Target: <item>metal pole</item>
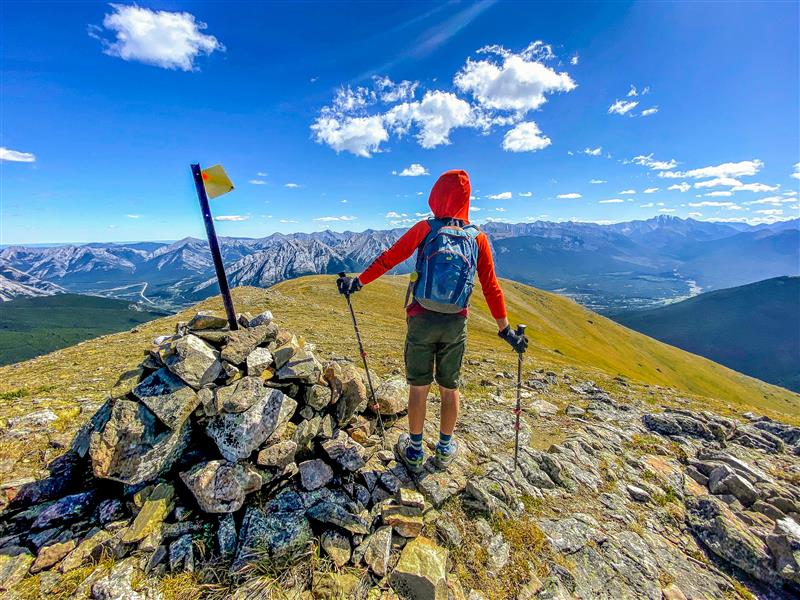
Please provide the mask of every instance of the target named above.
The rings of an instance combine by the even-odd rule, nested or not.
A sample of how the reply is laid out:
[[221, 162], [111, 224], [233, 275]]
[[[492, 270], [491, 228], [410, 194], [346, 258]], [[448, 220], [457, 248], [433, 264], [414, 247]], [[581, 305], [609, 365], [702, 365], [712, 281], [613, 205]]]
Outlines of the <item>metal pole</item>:
[[[517, 386], [516, 395], [515, 422], [515, 439], [514, 462], [514, 470], [516, 471], [518, 464], [519, 440], [520, 425], [521, 403], [522, 376], [523, 352], [518, 352]], [[518, 325], [516, 333], [523, 336], [526, 328], [525, 325]]]
[[[360, 354], [363, 361], [372, 403], [371, 409], [376, 413], [383, 445], [385, 448], [385, 431], [380, 411], [380, 407], [376, 399], [367, 360], [367, 355], [364, 349], [357, 323], [357, 321], [351, 301], [349, 293], [345, 295], [351, 316], [358, 345]], [[341, 278], [347, 275], [343, 272], [338, 274]]]
[[223, 263], [207, 196], [199, 164], [191, 164], [191, 169], [201, 209], [213, 262], [230, 329], [238, 330], [236, 315]]

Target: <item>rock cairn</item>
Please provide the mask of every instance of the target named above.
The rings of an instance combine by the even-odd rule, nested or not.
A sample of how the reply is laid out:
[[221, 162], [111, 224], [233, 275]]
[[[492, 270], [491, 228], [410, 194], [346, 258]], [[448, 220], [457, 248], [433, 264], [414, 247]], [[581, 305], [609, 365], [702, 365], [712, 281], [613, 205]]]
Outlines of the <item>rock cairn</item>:
[[[445, 586], [446, 550], [421, 536], [426, 501], [376, 431], [377, 414], [369, 410], [364, 371], [345, 358], [321, 363], [310, 344], [277, 325], [268, 311], [255, 316], [239, 315], [239, 330], [230, 331], [225, 318], [205, 311], [178, 325], [175, 334], [156, 338], [140, 366], [122, 376], [107, 400], [75, 438], [69, 451], [50, 465], [52, 476], [21, 488], [0, 521], [0, 591], [9, 589], [27, 575], [52, 570], [64, 573], [107, 555], [122, 561], [107, 578], [94, 582], [90, 593], [96, 598], [125, 597], [125, 586], [137, 572], [152, 575], [195, 569], [198, 540], [238, 571], [260, 557], [283, 558], [305, 550], [313, 538], [336, 565], [365, 565], [377, 580], [385, 578], [400, 592], [419, 598], [441, 597]], [[406, 385], [402, 378], [375, 383], [379, 410], [388, 419], [406, 409]]]

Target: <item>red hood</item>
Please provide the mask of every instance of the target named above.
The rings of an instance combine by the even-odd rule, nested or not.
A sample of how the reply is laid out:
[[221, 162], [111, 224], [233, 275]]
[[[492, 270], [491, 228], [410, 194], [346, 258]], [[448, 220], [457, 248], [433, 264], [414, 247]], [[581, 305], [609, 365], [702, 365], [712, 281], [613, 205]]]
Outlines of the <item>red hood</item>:
[[436, 218], [443, 218], [447, 217], [469, 222], [469, 204], [471, 188], [468, 174], [462, 170], [450, 170], [441, 175], [432, 188], [429, 198], [429, 205]]

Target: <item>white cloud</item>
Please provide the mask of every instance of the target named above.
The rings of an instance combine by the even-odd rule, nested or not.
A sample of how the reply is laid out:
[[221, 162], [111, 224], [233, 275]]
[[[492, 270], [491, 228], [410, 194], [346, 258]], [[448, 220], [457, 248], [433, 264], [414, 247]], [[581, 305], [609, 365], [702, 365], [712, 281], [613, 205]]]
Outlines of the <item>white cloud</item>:
[[20, 162], [24, 162], [28, 163], [36, 161], [36, 156], [32, 153], [17, 151], [4, 147], [0, 147], [0, 161]]
[[337, 152], [346, 151], [360, 157], [370, 157], [373, 153], [378, 152], [381, 144], [389, 139], [389, 135], [383, 124], [382, 116], [356, 117], [348, 117], [331, 112], [327, 106], [311, 127], [315, 135], [315, 140], [319, 143], [325, 143]]
[[282, 219], [281, 218], [280, 223], [298, 223], [298, 221], [297, 220], [287, 219]]
[[266, 177], [268, 173], [260, 171], [255, 174], [259, 177]]
[[518, 196], [523, 197], [530, 197], [534, 194], [533, 193], [529, 191], [527, 192], [520, 192], [519, 191]]
[[259, 179], [251, 179], [247, 182], [254, 185], [265, 185], [267, 182], [265, 180]]
[[579, 64], [579, 61], [580, 59], [578, 54], [576, 54], [570, 58], [570, 64], [574, 66]]
[[516, 152], [529, 152], [541, 150], [551, 144], [551, 140], [546, 136], [541, 135], [541, 131], [536, 123], [531, 121], [518, 124], [504, 135], [503, 142], [503, 149], [507, 151]]
[[215, 217], [216, 222], [217, 221], [223, 222], [227, 221], [236, 222], [245, 221], [250, 219], [250, 215], [222, 215]]
[[607, 181], [606, 180], [596, 179], [591, 179], [589, 183], [592, 184], [600, 184], [607, 183]]
[[629, 190], [624, 190], [619, 192], [620, 195], [631, 195], [636, 194], [636, 190], [632, 189], [627, 189]]
[[413, 100], [415, 95], [416, 89], [420, 86], [419, 82], [404, 80], [398, 83], [393, 82], [389, 77], [382, 77], [374, 76], [373, 80], [376, 86], [380, 100], [385, 103], [392, 103], [400, 101]]
[[685, 192], [692, 188], [691, 184], [685, 183], [687, 182], [683, 182], [679, 184], [673, 184], [666, 189], [671, 190], [677, 190], [683, 192]]
[[795, 190], [791, 190], [783, 192], [783, 195], [788, 196], [797, 196], [798, 194], [799, 193]]
[[301, 187], [300, 184], [298, 184], [293, 182], [289, 182], [285, 184], [284, 183], [284, 187], [291, 189], [296, 189]]
[[496, 200], [504, 200], [511, 199], [512, 197], [512, 192], [503, 192], [494, 195], [490, 195], [486, 197], [489, 199]]
[[625, 95], [628, 97], [636, 97], [639, 95], [635, 86], [631, 84], [630, 87], [629, 92]]
[[348, 216], [344, 215], [342, 216], [326, 216], [315, 218], [312, 220], [323, 222], [346, 221], [352, 221], [358, 218], [354, 216]]
[[618, 203], [622, 203], [626, 202], [622, 199], [618, 198], [614, 198], [612, 199], [601, 200], [597, 203], [606, 204]]
[[497, 212], [507, 212], [507, 209], [502, 207], [497, 207], [493, 209]]
[[727, 201], [702, 201], [700, 202], [688, 203], [688, 206], [695, 208], [704, 207], [713, 207], [731, 209], [735, 210], [739, 208], [735, 203]]
[[779, 185], [771, 186], [767, 184], [759, 183], [754, 182], [754, 183], [739, 184], [730, 189], [735, 192], [745, 191], [756, 192], [764, 192], [777, 191], [780, 187]]
[[602, 147], [598, 146], [598, 147], [591, 149], [593, 148], [586, 148], [582, 151], [580, 151], [584, 154], [592, 156], [600, 156], [602, 153]]
[[396, 219], [403, 218], [409, 216], [405, 213], [399, 213], [395, 211], [390, 211], [385, 215], [385, 219]]
[[393, 170], [391, 174], [403, 177], [410, 177], [425, 176], [430, 174], [427, 169], [420, 164], [414, 163], [399, 172]]
[[384, 115], [384, 119], [388, 127], [398, 135], [403, 137], [415, 124], [418, 129], [416, 139], [423, 148], [433, 148], [440, 145], [446, 145], [450, 143], [449, 136], [452, 129], [470, 125], [473, 119], [472, 110], [470, 104], [451, 93], [437, 90], [426, 92], [421, 101], [403, 103], [395, 106]]
[[462, 92], [472, 95], [479, 105], [489, 109], [513, 111], [523, 114], [527, 111], [537, 109], [546, 102], [546, 94], [571, 91], [577, 86], [566, 72], [558, 73], [544, 64], [545, 60], [552, 58], [552, 49], [541, 42], [535, 42], [519, 53], [514, 53], [500, 46], [491, 46], [480, 49], [479, 53], [486, 54], [488, 58], [478, 60], [468, 59], [465, 65], [456, 75], [454, 79], [455, 86]]
[[612, 114], [624, 115], [635, 108], [639, 103], [636, 101], [616, 100], [609, 108], [607, 113]]
[[660, 189], [658, 188], [648, 188], [643, 191], [644, 194], [649, 194], [657, 192]]
[[763, 162], [758, 159], [742, 161], [736, 163], [724, 163], [719, 165], [700, 168], [691, 170], [684, 172], [678, 172], [666, 171], [659, 173], [659, 177], [674, 178], [693, 178], [697, 179], [710, 178], [722, 178], [727, 177], [732, 178], [755, 175], [763, 166]]
[[676, 209], [672, 208], [663, 208], [659, 209], [660, 214], [661, 213], [670, 213], [675, 212]]
[[114, 32], [116, 40], [112, 41], [102, 37], [103, 31], [100, 27], [92, 26], [89, 31], [90, 35], [101, 41], [104, 53], [128, 61], [136, 61], [168, 69], [177, 69], [185, 71], [196, 71], [195, 60], [200, 55], [209, 55], [216, 51], [225, 51], [224, 46], [213, 36], [201, 32], [208, 27], [205, 23], [196, 20], [195, 16], [187, 12], [154, 11], [134, 5], [109, 4], [114, 12], [104, 16], [103, 25], [108, 32]]
[[663, 171], [672, 169], [676, 167], [678, 163], [673, 158], [669, 161], [660, 161], [653, 159], [653, 155], [652, 153], [648, 155], [640, 155], [635, 157], [629, 161], [641, 166], [645, 166], [653, 170]]
[[641, 112], [641, 116], [645, 117], [650, 116], [655, 114], [659, 111], [659, 107], [652, 107], [647, 109], [646, 109]]
[[141, 218], [142, 215], [138, 214], [126, 214], [125, 217], [128, 218], [133, 219], [137, 219]]
[[472, 212], [478, 212], [484, 209], [481, 208], [476, 206], [470, 206], [469, 211]]
[[582, 195], [578, 193], [567, 193], [565, 194], [561, 194], [557, 196], [557, 198], [562, 199], [577, 199], [582, 197]]
[[790, 176], [796, 179], [800, 179], [800, 162], [799, 162], [794, 165], [794, 170], [791, 174]]
[[694, 218], [702, 217], [703, 215], [702, 213], [698, 212], [690, 212], [689, 211], [688, 216]]
[[707, 193], [704, 194], [704, 196], [709, 197], [728, 197], [732, 196], [732, 192], [728, 191], [724, 191], [718, 190], [720, 191], [714, 191]]
[[653, 202], [648, 202], [650, 203], [647, 203], [640, 205], [640, 208], [651, 208], [655, 206]]
[[712, 179], [704, 181], [696, 182], [694, 185], [695, 188], [703, 188], [723, 186], [738, 186], [742, 183], [736, 179], [729, 177], [717, 177]]
[[780, 209], [760, 209], [762, 210], [758, 210], [754, 211], [755, 213], [767, 215], [782, 215], [784, 210]]
[[744, 202], [745, 205], [768, 205], [779, 206], [782, 204], [792, 203], [796, 200], [792, 197], [774, 196], [767, 197], [752, 201]]

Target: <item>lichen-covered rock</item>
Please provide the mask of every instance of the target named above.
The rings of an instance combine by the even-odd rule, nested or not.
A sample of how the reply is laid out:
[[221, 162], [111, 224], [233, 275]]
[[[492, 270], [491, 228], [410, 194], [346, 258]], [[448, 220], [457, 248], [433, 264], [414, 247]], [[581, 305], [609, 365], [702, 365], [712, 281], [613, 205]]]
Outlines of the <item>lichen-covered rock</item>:
[[27, 574], [33, 562], [34, 558], [27, 549], [19, 548], [14, 549], [10, 548], [4, 548], [0, 555], [0, 592], [7, 591], [14, 588]]
[[247, 356], [259, 345], [270, 339], [274, 339], [277, 334], [277, 328], [272, 324], [268, 324], [250, 328], [245, 328], [230, 332], [228, 339], [220, 354], [222, 360], [226, 361], [235, 365], [239, 365], [245, 363]]
[[366, 407], [367, 401], [367, 391], [358, 369], [352, 363], [331, 361], [324, 366], [323, 377], [328, 383], [332, 391], [331, 403], [335, 405], [335, 416], [339, 425], [345, 425], [361, 406]]
[[233, 568], [237, 570], [255, 557], [265, 552], [274, 557], [281, 557], [304, 548], [314, 536], [309, 523], [302, 510], [275, 511], [254, 506], [249, 506], [246, 511], [240, 532], [240, 542]]
[[384, 577], [387, 573], [391, 550], [392, 534], [392, 527], [380, 527], [363, 542], [366, 547], [364, 552], [363, 559], [366, 565], [379, 577]]
[[100, 559], [104, 549], [108, 547], [112, 536], [107, 530], [99, 529], [88, 535], [66, 556], [59, 567], [62, 573], [78, 568], [90, 560], [98, 561]]
[[398, 414], [406, 410], [408, 401], [408, 385], [404, 378], [398, 377], [385, 381], [375, 389], [375, 399], [378, 404], [379, 408], [381, 414], [389, 416]]
[[187, 324], [188, 330], [193, 331], [213, 329], [222, 329], [228, 326], [227, 318], [212, 311], [198, 311]]
[[766, 537], [766, 543], [774, 558], [776, 571], [785, 580], [800, 589], [800, 526], [793, 519], [785, 518], [777, 521], [773, 532]]
[[192, 538], [191, 534], [184, 534], [179, 537], [169, 545], [169, 567], [172, 572], [190, 572], [194, 570], [194, 560]]
[[271, 352], [267, 348], [257, 347], [247, 357], [246, 362], [248, 375], [257, 377], [262, 375], [273, 363], [273, 357]]
[[246, 411], [251, 407], [267, 393], [261, 379], [257, 377], [248, 376], [240, 379], [233, 384], [217, 388], [215, 399], [215, 405], [216, 413], [240, 413]]
[[283, 469], [294, 461], [298, 446], [296, 442], [292, 440], [284, 440], [269, 445], [259, 451], [257, 457], [257, 464], [261, 466], [271, 467]]
[[173, 508], [174, 487], [167, 483], [160, 483], [153, 490], [145, 502], [131, 525], [125, 532], [122, 538], [123, 543], [132, 543], [141, 541], [160, 527], [166, 517]]
[[264, 390], [262, 397], [242, 413], [223, 413], [211, 418], [207, 427], [206, 432], [216, 443], [223, 457], [232, 462], [249, 457], [251, 453], [263, 444], [281, 424], [286, 422], [296, 410], [297, 402], [276, 389], [269, 388]]
[[126, 400], [115, 400], [108, 421], [101, 430], [92, 433], [89, 448], [94, 475], [100, 478], [111, 479], [133, 485], [154, 479], [160, 474], [170, 468], [186, 447], [191, 431], [190, 422], [186, 421], [178, 430], [165, 430], [156, 417], [146, 406], [137, 402]]
[[35, 530], [47, 529], [80, 519], [88, 515], [93, 511], [96, 494], [96, 492], [92, 490], [66, 496], [45, 507], [37, 516], [34, 520], [31, 527]]
[[364, 453], [364, 448], [345, 433], [340, 430], [334, 438], [323, 441], [321, 445], [322, 449], [329, 459], [335, 462], [345, 471], [355, 472], [365, 464]]
[[208, 513], [229, 513], [237, 511], [242, 507], [246, 495], [258, 490], [261, 486], [262, 482], [261, 476], [255, 468], [248, 464], [233, 463], [223, 460], [214, 460], [198, 464], [188, 471], [181, 473], [180, 478], [193, 494], [201, 509]]
[[235, 518], [230, 512], [219, 517], [216, 538], [219, 555], [225, 559], [229, 559], [233, 557], [236, 551], [238, 539], [238, 535]]
[[333, 529], [329, 529], [324, 531], [320, 537], [320, 544], [323, 549], [333, 561], [336, 566], [340, 568], [347, 564], [351, 558], [352, 548], [349, 539], [344, 535]]
[[279, 380], [296, 380], [308, 384], [314, 384], [319, 382], [322, 371], [322, 366], [310, 351], [302, 347], [297, 346], [293, 348], [293, 354], [280, 366], [278, 358], [281, 348], [276, 350], [276, 365], [278, 369], [275, 374], [275, 378]]
[[133, 394], [153, 412], [165, 425], [174, 430], [179, 428], [186, 420], [200, 403], [200, 399], [194, 389], [188, 385], [181, 379], [167, 369], [162, 368], [149, 376], [133, 389]]
[[305, 404], [316, 411], [321, 411], [330, 404], [332, 397], [332, 390], [326, 385], [315, 384], [306, 388]]
[[390, 583], [393, 589], [402, 597], [414, 600], [446, 600], [448, 596], [447, 587], [447, 563], [448, 551], [424, 537], [419, 537], [406, 544], [402, 551], [398, 562], [390, 576]]
[[60, 561], [76, 547], [76, 540], [68, 540], [68, 541], [45, 546], [40, 549], [35, 560], [30, 568], [31, 575], [52, 567]]
[[356, 534], [366, 534], [370, 532], [369, 524], [364, 516], [358, 515], [350, 512], [342, 506], [334, 502], [328, 501], [323, 501], [311, 507], [306, 514], [310, 518], [320, 522], [335, 525]]
[[314, 459], [301, 462], [298, 466], [300, 472], [301, 482], [304, 489], [311, 491], [321, 488], [328, 484], [333, 479], [333, 472], [330, 466], [321, 459]]
[[171, 343], [169, 352], [163, 359], [167, 368], [195, 390], [214, 381], [222, 372], [222, 366], [220, 360], [220, 354], [206, 342], [194, 335], [186, 335]]

